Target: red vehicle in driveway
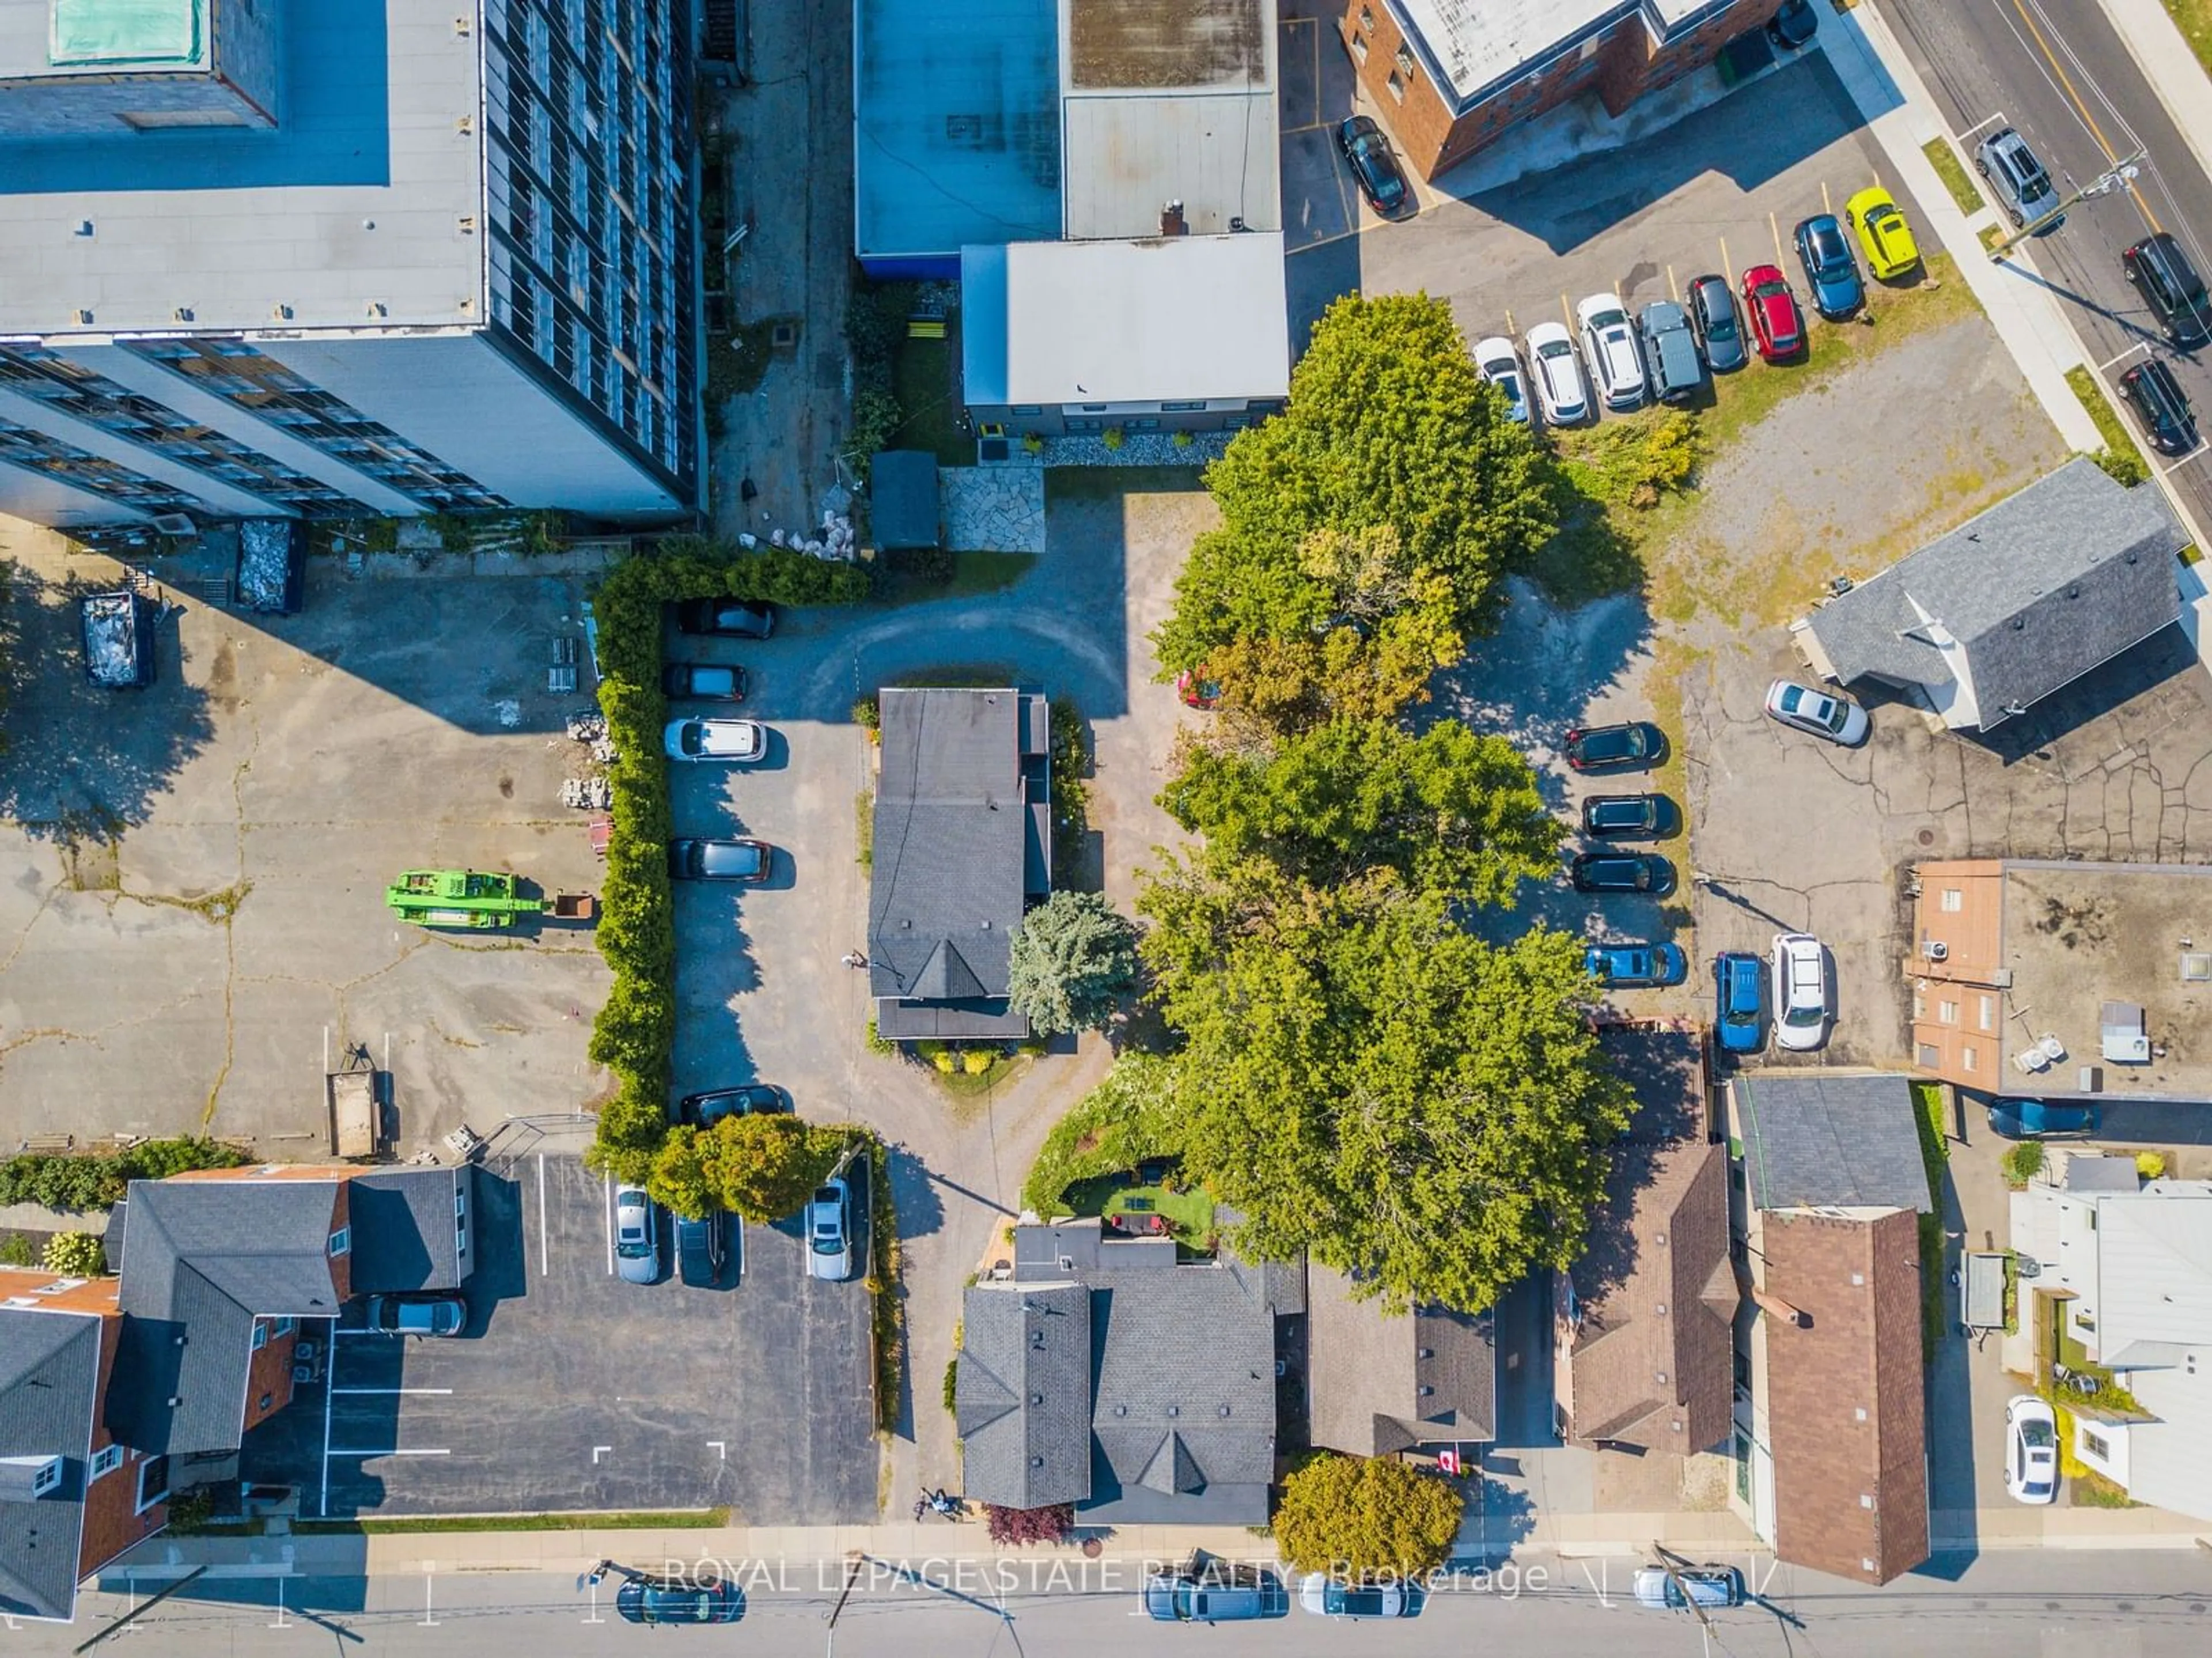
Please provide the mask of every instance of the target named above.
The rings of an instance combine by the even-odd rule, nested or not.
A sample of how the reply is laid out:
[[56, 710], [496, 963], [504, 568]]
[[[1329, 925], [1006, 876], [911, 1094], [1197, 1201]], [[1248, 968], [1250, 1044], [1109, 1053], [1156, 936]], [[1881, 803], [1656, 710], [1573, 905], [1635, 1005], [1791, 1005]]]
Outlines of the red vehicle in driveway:
[[1763, 264], [1747, 269], [1741, 279], [1741, 291], [1746, 312], [1758, 350], [1763, 360], [1771, 362], [1794, 357], [1805, 349], [1806, 337], [1802, 311], [1786, 279], [1777, 265]]

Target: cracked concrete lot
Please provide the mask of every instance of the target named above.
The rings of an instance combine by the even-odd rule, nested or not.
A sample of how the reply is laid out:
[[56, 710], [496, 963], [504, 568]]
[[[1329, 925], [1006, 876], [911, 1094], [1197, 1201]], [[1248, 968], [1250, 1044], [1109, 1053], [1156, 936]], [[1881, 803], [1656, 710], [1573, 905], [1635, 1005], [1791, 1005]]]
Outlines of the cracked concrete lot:
[[599, 1086], [583, 1048], [607, 978], [588, 932], [553, 926], [441, 936], [396, 924], [381, 902], [384, 884], [405, 867], [459, 865], [516, 871], [550, 892], [595, 885], [583, 814], [559, 805], [559, 781], [586, 756], [566, 738], [562, 714], [590, 699], [546, 692], [555, 635], [580, 636], [580, 578], [456, 576], [438, 560], [426, 580], [351, 578], [336, 560], [311, 560], [305, 612], [291, 618], [235, 615], [178, 592], [183, 609], [158, 624], [159, 680], [145, 692], [98, 691], [82, 677], [70, 590], [113, 585], [118, 567], [95, 555], [68, 558], [58, 537], [0, 524], [0, 554], [15, 565], [4, 613], [16, 680], [0, 768], [0, 1114], [13, 1135], [209, 1133], [250, 1137], [263, 1154], [289, 1159], [322, 1155], [326, 1134], [319, 1073], [355, 1042], [392, 1071], [400, 1154], [411, 1154], [464, 1119], [487, 1131], [506, 1114], [577, 1110]]

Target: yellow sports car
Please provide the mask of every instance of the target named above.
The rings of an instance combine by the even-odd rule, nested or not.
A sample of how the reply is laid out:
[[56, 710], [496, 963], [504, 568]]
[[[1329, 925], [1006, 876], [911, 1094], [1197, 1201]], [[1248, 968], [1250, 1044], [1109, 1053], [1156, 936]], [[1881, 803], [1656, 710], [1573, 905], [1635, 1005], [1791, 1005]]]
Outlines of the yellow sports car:
[[1886, 281], [1905, 274], [1919, 263], [1919, 255], [1912, 231], [1898, 204], [1887, 191], [1876, 185], [1856, 193], [1846, 203], [1846, 220], [1856, 230], [1872, 276]]

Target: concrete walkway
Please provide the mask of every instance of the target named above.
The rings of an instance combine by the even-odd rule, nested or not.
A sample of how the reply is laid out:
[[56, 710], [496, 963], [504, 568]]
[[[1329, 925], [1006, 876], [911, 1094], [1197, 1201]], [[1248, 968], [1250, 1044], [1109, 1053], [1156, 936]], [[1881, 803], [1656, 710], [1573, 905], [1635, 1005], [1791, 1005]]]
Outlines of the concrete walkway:
[[2204, 171], [2212, 176], [2212, 82], [2160, 0], [2100, 0], [2107, 18]]

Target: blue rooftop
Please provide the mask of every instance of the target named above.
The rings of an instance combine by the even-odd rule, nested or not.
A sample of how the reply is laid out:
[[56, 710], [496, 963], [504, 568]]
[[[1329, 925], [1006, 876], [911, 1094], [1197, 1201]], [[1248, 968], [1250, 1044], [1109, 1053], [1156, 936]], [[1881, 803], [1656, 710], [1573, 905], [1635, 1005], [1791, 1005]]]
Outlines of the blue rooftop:
[[956, 8], [938, 0], [856, 0], [856, 249], [864, 262], [937, 258], [955, 275], [963, 244], [1056, 239], [1060, 234], [1060, 125], [1057, 0], [969, 0]]

